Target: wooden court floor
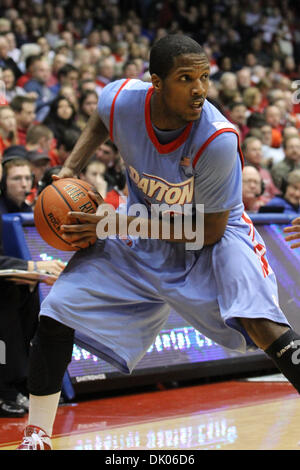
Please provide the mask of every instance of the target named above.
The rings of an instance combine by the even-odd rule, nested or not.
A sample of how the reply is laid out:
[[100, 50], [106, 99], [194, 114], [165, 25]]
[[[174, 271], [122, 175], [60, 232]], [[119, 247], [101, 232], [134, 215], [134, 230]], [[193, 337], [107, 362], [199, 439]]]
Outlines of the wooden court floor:
[[[273, 382], [251, 382], [234, 380], [226, 382], [135, 394], [69, 404], [60, 406], [58, 412], [54, 430], [53, 446], [55, 450], [180, 450], [184, 451], [193, 450], [300, 450], [300, 397], [290, 384]], [[26, 419], [12, 419], [0, 418], [0, 450], [12, 450], [20, 440]]]

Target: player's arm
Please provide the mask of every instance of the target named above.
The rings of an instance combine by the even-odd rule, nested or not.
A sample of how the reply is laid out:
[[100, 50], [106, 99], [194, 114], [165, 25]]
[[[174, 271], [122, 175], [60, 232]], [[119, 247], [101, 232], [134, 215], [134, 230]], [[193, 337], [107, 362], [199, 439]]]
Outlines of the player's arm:
[[[110, 215], [89, 214], [78, 212], [74, 212], [70, 213], [70, 224], [62, 226], [62, 237], [75, 246], [85, 246], [87, 242], [95, 238], [95, 236], [104, 239], [108, 236], [129, 234], [133, 224], [142, 238], [155, 238], [176, 243], [193, 243], [198, 242], [197, 238], [197, 227], [195, 226], [197, 219], [194, 220], [192, 226], [193, 233], [195, 233], [195, 237], [186, 237], [183, 229], [181, 232], [181, 237], [176, 236], [176, 224], [172, 221], [168, 222], [160, 220], [158, 234], [154, 237], [152, 232], [151, 219], [146, 219], [120, 214], [112, 210]], [[229, 210], [221, 213], [207, 214], [204, 215], [204, 227], [200, 227], [200, 230], [204, 230], [203, 237], [203, 246], [212, 245], [218, 242], [222, 237], [225, 231], [229, 214]], [[162, 224], [169, 224], [168, 238], [163, 231], [167, 228]]]
[[100, 117], [98, 111], [95, 110], [79, 138], [75, 146], [58, 175], [59, 178], [70, 177], [79, 174], [82, 169], [90, 158], [101, 144], [107, 140], [108, 136], [108, 131]]
[[[287, 233], [294, 233], [291, 235], [289, 235], [285, 237], [286, 242], [287, 241], [300, 240], [300, 217], [296, 218], [292, 221], [292, 226], [286, 227], [284, 228], [284, 232]], [[292, 249], [299, 248], [300, 246], [300, 241], [297, 242], [290, 245]]]

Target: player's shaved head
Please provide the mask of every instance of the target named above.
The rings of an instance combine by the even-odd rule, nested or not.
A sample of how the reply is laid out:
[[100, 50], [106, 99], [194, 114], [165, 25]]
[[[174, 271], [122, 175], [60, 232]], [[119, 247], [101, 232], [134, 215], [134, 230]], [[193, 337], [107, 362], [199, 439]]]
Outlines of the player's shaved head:
[[176, 57], [183, 55], [190, 54], [206, 55], [204, 50], [201, 45], [194, 40], [187, 36], [177, 34], [173, 35], [167, 35], [155, 43], [151, 50], [150, 55], [149, 71], [151, 75], [156, 74], [162, 79], [166, 78], [170, 71], [174, 65]]

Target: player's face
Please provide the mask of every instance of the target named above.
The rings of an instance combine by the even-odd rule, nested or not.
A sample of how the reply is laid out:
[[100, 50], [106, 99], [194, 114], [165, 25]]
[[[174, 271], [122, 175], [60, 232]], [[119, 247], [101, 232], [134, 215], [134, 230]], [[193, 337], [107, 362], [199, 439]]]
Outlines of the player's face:
[[188, 122], [194, 121], [200, 118], [201, 111], [208, 92], [209, 84], [209, 63], [206, 55], [192, 54], [187, 54], [176, 57], [173, 67], [166, 78], [163, 80], [159, 79], [158, 88], [154, 84], [156, 92], [159, 93], [160, 113], [164, 118], [166, 127], [173, 128], [177, 128], [184, 125]]

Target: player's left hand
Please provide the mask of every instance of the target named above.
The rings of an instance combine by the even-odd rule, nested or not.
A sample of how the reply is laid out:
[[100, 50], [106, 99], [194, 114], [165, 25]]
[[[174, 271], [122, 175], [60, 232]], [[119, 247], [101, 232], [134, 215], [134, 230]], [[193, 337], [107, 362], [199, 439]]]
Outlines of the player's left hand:
[[[291, 235], [289, 235], [285, 237], [285, 240], [289, 242], [290, 241], [296, 240], [300, 240], [300, 217], [297, 218], [296, 218], [292, 221], [292, 225], [288, 227], [285, 227], [284, 230], [285, 233], [294, 233]], [[291, 248], [294, 249], [300, 247], [300, 241], [292, 244], [291, 243]]]
[[95, 214], [89, 214], [81, 212], [70, 212], [68, 215], [68, 222], [70, 223], [61, 226], [62, 234], [62, 238], [70, 243], [76, 249], [81, 248], [85, 248], [91, 244], [94, 244], [97, 238], [96, 231], [97, 224], [101, 219], [101, 217]]
[[[97, 224], [101, 218], [101, 217], [95, 214], [88, 214], [81, 212], [70, 212], [68, 219], [69, 223], [61, 226], [62, 233], [62, 237], [67, 241], [73, 245], [75, 249], [81, 248], [85, 248], [90, 245], [95, 243], [97, 237], [96, 230]], [[88, 192], [89, 196], [98, 206], [102, 204], [104, 200], [100, 194], [95, 190]]]

